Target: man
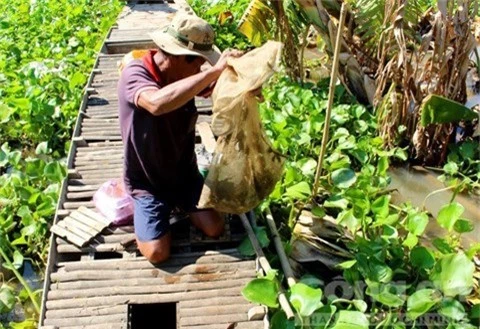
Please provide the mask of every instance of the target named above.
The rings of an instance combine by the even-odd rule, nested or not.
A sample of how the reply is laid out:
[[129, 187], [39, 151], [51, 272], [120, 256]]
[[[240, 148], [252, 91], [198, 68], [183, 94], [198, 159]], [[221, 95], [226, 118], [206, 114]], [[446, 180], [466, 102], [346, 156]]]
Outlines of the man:
[[[169, 258], [171, 238], [169, 230], [169, 219], [171, 210], [176, 206], [188, 212], [192, 223], [210, 237], [216, 237], [222, 234], [224, 227], [224, 219], [213, 209], [199, 211], [196, 207], [204, 181], [198, 170], [194, 151], [195, 135], [195, 124], [198, 116], [194, 101], [196, 95], [209, 96], [216, 81], [227, 65], [227, 59], [240, 56], [241, 52], [234, 50], [221, 54], [213, 44], [214, 32], [211, 26], [203, 20], [193, 15], [176, 15], [169, 27], [153, 32], [150, 36], [159, 49], [150, 51], [140, 59], [133, 60], [123, 69], [118, 86], [119, 112], [122, 137], [124, 144], [124, 176], [125, 186], [134, 199], [134, 223], [138, 249], [151, 263], [159, 263]], [[204, 71], [199, 70], [206, 60], [213, 66]]]

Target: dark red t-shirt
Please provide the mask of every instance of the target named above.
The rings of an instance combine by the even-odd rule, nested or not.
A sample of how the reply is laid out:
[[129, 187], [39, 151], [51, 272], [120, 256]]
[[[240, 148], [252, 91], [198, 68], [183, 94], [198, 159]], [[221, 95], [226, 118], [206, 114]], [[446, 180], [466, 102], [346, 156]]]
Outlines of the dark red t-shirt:
[[178, 191], [198, 174], [194, 149], [195, 141], [195, 125], [198, 115], [193, 99], [179, 109], [156, 117], [146, 110], [136, 105], [139, 90], [162, 88], [161, 73], [156, 65], [152, 65], [155, 52], [151, 51], [145, 58], [132, 61], [123, 69], [118, 86], [119, 114], [122, 138], [124, 145], [124, 179], [126, 187], [130, 194], [137, 195], [152, 194], [166, 199], [175, 198]]

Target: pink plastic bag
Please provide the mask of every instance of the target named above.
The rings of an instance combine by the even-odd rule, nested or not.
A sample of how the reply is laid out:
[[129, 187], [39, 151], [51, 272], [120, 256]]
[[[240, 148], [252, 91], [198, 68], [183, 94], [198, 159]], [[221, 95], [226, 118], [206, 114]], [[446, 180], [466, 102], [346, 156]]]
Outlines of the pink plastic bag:
[[96, 207], [102, 214], [116, 226], [129, 225], [133, 224], [133, 209], [134, 211], [133, 199], [126, 193], [123, 182], [119, 180], [110, 180], [101, 185], [101, 186], [94, 195], [93, 200]]

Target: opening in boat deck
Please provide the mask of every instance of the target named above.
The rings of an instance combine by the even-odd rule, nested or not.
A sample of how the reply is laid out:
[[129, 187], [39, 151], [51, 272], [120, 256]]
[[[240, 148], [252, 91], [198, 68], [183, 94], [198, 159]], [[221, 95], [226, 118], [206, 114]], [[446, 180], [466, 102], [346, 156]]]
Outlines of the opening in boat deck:
[[177, 329], [176, 316], [176, 303], [155, 303], [151, 304], [128, 304], [128, 329], [141, 329], [153, 327], [156, 327], [164, 329]]

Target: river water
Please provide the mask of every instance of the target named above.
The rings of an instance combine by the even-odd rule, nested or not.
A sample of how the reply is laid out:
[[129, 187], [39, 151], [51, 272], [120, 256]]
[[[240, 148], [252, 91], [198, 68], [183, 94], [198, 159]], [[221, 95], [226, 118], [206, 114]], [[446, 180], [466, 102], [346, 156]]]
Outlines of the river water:
[[[389, 173], [392, 179], [390, 187], [397, 190], [393, 195], [393, 202], [398, 204], [403, 202], [410, 201], [414, 206], [421, 207], [425, 199], [431, 192], [444, 189], [445, 185], [437, 179], [438, 174], [420, 167], [412, 167], [408, 169], [404, 167], [392, 168]], [[480, 242], [480, 195], [470, 194], [457, 194], [455, 201], [465, 206], [465, 211], [461, 218], [470, 219], [475, 224], [475, 229], [471, 232], [462, 235], [462, 245], [466, 247], [475, 242]], [[441, 207], [449, 203], [454, 193], [450, 190], [436, 193], [425, 200], [425, 207], [435, 218]], [[428, 239], [445, 236], [446, 231], [437, 224], [435, 220], [431, 220], [427, 228], [426, 235]]]

